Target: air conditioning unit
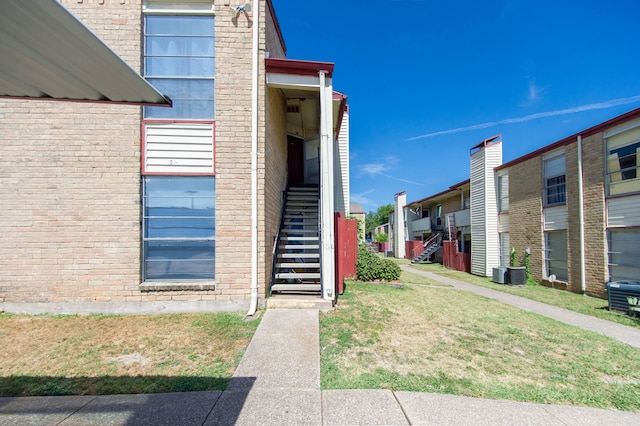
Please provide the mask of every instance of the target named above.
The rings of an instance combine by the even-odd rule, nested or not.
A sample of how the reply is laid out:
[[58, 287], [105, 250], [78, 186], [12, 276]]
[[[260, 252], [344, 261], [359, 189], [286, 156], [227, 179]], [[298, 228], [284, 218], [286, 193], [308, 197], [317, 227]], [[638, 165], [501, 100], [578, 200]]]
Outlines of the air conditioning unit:
[[493, 281], [500, 284], [506, 284], [507, 280], [507, 269], [501, 266], [493, 268]]
[[618, 281], [607, 283], [609, 311], [613, 310], [629, 314], [629, 303], [626, 297], [640, 297], [640, 281], [626, 280], [622, 281]]

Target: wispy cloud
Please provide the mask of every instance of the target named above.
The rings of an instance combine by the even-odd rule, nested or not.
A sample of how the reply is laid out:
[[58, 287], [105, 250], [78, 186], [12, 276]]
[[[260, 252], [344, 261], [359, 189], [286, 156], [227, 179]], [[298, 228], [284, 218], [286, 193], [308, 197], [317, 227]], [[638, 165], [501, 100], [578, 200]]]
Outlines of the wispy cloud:
[[353, 202], [358, 203], [364, 206], [367, 205], [367, 206], [371, 205], [375, 202], [371, 199], [366, 196], [368, 195], [375, 192], [373, 189], [360, 193], [351, 193], [350, 196], [350, 201]]
[[532, 114], [521, 117], [505, 119], [497, 121], [484, 123], [463, 127], [439, 131], [409, 138], [405, 141], [410, 141], [452, 134], [493, 127], [498, 125], [507, 124], [522, 123], [536, 119], [577, 113], [586, 111], [611, 108], [616, 106], [629, 104], [640, 101], [640, 96], [632, 96], [634, 97], [621, 98], [603, 102], [584, 105], [566, 109], [550, 111]]
[[386, 174], [381, 173], [380, 175], [389, 179], [411, 184], [420, 186], [424, 186], [424, 184], [422, 183], [417, 182], [409, 180], [396, 177]]
[[[357, 168], [360, 172], [360, 176], [366, 175], [370, 177], [379, 176], [398, 181], [415, 185], [422, 186], [425, 184], [413, 181], [393, 176], [387, 173], [391, 169], [386, 164], [380, 163], [368, 163], [357, 166]], [[394, 163], [397, 162], [397, 158], [393, 157], [389, 157], [384, 160], [390, 163]]]

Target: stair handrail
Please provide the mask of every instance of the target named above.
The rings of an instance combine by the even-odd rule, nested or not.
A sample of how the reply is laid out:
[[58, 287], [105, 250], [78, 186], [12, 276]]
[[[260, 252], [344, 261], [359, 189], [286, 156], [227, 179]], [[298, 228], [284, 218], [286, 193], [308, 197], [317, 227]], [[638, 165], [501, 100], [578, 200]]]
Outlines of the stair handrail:
[[269, 289], [269, 295], [271, 295], [271, 289], [273, 286], [275, 281], [275, 277], [277, 260], [277, 252], [278, 244], [280, 236], [280, 232], [284, 225], [286, 209], [287, 190], [282, 192], [281, 213], [280, 222], [275, 235], [273, 244], [272, 253], [272, 268]]
[[[428, 239], [424, 241], [423, 241], [422, 245], [423, 249], [421, 253], [427, 250], [432, 246], [436, 244], [441, 241], [442, 233], [437, 232], [439, 233], [436, 233]], [[412, 249], [412, 259], [418, 256], [420, 255], [418, 254], [416, 255], [417, 246]]]

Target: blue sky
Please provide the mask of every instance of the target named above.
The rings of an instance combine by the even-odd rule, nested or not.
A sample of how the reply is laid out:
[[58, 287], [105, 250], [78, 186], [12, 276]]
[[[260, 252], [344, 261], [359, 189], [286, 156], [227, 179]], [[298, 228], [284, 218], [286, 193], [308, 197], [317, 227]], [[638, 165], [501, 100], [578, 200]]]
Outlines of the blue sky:
[[469, 177], [469, 149], [484, 139], [500, 133], [503, 138], [503, 161], [508, 161], [640, 106], [640, 2], [636, 0], [526, 1], [518, 0], [452, 1], [442, 0], [341, 0], [307, 1], [273, 0], [287, 47], [287, 58], [335, 62], [334, 89], [347, 94], [350, 107], [351, 202], [360, 202], [367, 213], [392, 202], [396, 193], [405, 190], [409, 202], [441, 191]]

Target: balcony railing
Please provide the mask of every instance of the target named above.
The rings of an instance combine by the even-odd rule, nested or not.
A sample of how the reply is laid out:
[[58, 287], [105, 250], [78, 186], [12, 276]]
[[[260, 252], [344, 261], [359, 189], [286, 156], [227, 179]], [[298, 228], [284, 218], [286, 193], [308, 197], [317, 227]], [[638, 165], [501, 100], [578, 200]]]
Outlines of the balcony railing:
[[455, 216], [455, 223], [456, 227], [460, 227], [469, 226], [471, 225], [470, 216], [470, 209], [463, 209], [465, 210], [461, 210], [449, 213], [449, 214], [453, 213]]
[[419, 234], [432, 232], [431, 221], [431, 217], [427, 217], [416, 220], [407, 223], [407, 228], [411, 237], [414, 233], [419, 233]]

